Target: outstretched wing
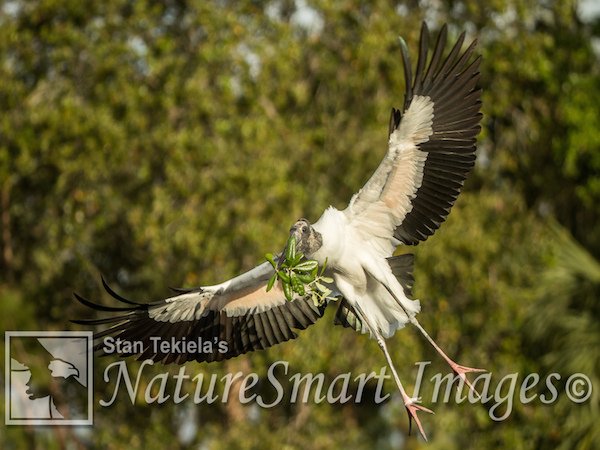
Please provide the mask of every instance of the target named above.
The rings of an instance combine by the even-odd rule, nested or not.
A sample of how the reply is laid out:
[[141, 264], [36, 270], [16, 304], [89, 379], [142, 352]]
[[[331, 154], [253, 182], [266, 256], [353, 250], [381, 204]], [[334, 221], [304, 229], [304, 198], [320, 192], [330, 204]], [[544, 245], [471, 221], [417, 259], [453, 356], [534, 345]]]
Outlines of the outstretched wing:
[[447, 29], [445, 24], [441, 30], [429, 67], [425, 72], [428, 51], [429, 37], [427, 26], [423, 22], [419, 56], [414, 83], [411, 87], [412, 73], [411, 62], [406, 45], [400, 38], [406, 86], [403, 114], [392, 108], [389, 131], [389, 147], [386, 156], [374, 174], [360, 191], [354, 196], [345, 212], [358, 229], [374, 238], [389, 239], [393, 236], [403, 243], [415, 245], [431, 236], [446, 218], [460, 191], [467, 175], [474, 165], [476, 137], [481, 130], [479, 123], [482, 118], [480, 96], [482, 90], [476, 86], [480, 76], [477, 71], [481, 58], [477, 58], [470, 66], [466, 66], [475, 49], [475, 40], [460, 58], [459, 53], [465, 37], [464, 32], [442, 64], [442, 56], [446, 42]]
[[[124, 313], [110, 318], [72, 321], [77, 324], [92, 325], [115, 324], [109, 328], [94, 335], [95, 340], [111, 336], [121, 339], [121, 356], [136, 355], [136, 359], [150, 359], [156, 362], [182, 364], [191, 360], [211, 362], [225, 360], [251, 351], [264, 349], [297, 337], [293, 329], [304, 329], [313, 324], [324, 314], [325, 305], [317, 308], [311, 300], [297, 295], [290, 302], [286, 299], [280, 281], [267, 293], [268, 281], [274, 271], [269, 263], [264, 263], [248, 272], [219, 285], [187, 290], [177, 290], [180, 295], [153, 303], [137, 303], [126, 300], [113, 292], [103, 280], [104, 288], [115, 298], [129, 306], [119, 308], [102, 306], [92, 303], [75, 294], [80, 302], [97, 310]], [[102, 340], [93, 348], [100, 351], [105, 346]], [[131, 343], [129, 349], [125, 342]]]

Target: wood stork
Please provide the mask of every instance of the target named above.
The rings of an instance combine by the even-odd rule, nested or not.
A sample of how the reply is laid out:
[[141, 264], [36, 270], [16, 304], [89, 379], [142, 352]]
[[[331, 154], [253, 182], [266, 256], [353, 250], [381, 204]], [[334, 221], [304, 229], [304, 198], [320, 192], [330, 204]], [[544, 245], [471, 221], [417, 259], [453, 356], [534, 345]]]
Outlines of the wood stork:
[[[405, 393], [384, 341], [409, 322], [418, 328], [464, 382], [472, 389], [465, 373], [479, 370], [458, 365], [441, 350], [416, 319], [421, 303], [411, 299], [413, 255], [392, 256], [398, 244], [415, 245], [431, 236], [447, 217], [475, 160], [475, 141], [480, 131], [481, 109], [478, 66], [482, 57], [467, 65], [475, 49], [476, 41], [459, 57], [465, 34], [461, 35], [442, 64], [442, 57], [447, 37], [447, 27], [443, 25], [427, 70], [429, 35], [425, 22], [421, 31], [419, 56], [413, 85], [411, 62], [406, 44], [400, 39], [406, 85], [404, 106], [401, 111], [392, 108], [389, 126], [389, 144], [386, 156], [364, 187], [354, 196], [344, 211], [329, 207], [315, 224], [301, 218], [290, 228], [290, 236], [296, 237], [297, 251], [323, 265], [327, 259], [327, 275], [333, 279], [330, 288], [341, 297], [334, 322], [368, 334], [378, 342], [391, 369], [409, 415], [409, 425], [414, 418], [422, 435], [426, 437], [416, 411], [432, 412]], [[228, 359], [253, 350], [263, 349], [297, 337], [293, 329], [305, 329], [323, 315], [325, 306], [318, 307], [308, 298], [295, 294], [290, 302], [286, 299], [280, 283], [268, 292], [267, 284], [274, 272], [273, 266], [266, 262], [245, 273], [218, 285], [176, 291], [179, 295], [152, 303], [136, 303], [123, 299], [103, 283], [110, 294], [129, 306], [116, 308], [97, 305], [77, 296], [82, 303], [99, 310], [126, 313], [115, 317], [75, 321], [87, 325], [116, 324], [94, 336], [100, 338], [111, 335], [126, 341], [143, 341], [143, 350], [124, 352], [124, 357], [136, 354], [138, 358], [180, 364], [191, 360], [211, 362]], [[211, 340], [227, 341], [227, 352], [172, 352], [154, 348], [149, 339], [154, 336]]]

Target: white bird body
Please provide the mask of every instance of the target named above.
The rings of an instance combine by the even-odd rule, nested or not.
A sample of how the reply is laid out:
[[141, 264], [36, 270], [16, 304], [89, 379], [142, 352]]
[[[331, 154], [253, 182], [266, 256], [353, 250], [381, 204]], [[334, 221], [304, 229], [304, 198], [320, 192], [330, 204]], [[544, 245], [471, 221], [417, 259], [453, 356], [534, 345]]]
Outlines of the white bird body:
[[[420, 325], [415, 317], [422, 309], [419, 300], [409, 300], [413, 265], [412, 255], [392, 256], [398, 244], [415, 245], [431, 236], [448, 215], [475, 160], [475, 142], [480, 130], [481, 89], [477, 87], [479, 58], [466, 66], [474, 51], [475, 41], [459, 58], [464, 32], [442, 63], [447, 30], [443, 26], [427, 70], [429, 35], [425, 23], [422, 28], [419, 57], [413, 86], [412, 67], [406, 44], [400, 39], [406, 85], [403, 111], [392, 109], [387, 153], [376, 171], [343, 211], [329, 206], [313, 226], [307, 219], [300, 219], [290, 228], [290, 236], [296, 236], [297, 251], [323, 266], [327, 260], [326, 275], [332, 277], [331, 290], [340, 297], [335, 323], [366, 333], [377, 340], [387, 359], [410, 416], [415, 419], [421, 433], [425, 435], [416, 414], [418, 410], [430, 412], [405, 393], [384, 341], [409, 322], [416, 326], [448, 362], [461, 379], [470, 385], [464, 373], [478, 370], [460, 366], [447, 357]], [[121, 355], [179, 364], [192, 360], [212, 362], [231, 358], [250, 351], [263, 349], [297, 337], [293, 329], [304, 329], [322, 317], [326, 305], [315, 305], [310, 297], [296, 293], [287, 301], [281, 282], [268, 291], [267, 286], [276, 269], [266, 262], [243, 274], [218, 285], [178, 291], [179, 295], [154, 303], [135, 303], [124, 299], [104, 285], [111, 295], [130, 306], [119, 308], [96, 305], [77, 296], [82, 303], [95, 309], [126, 313], [114, 318], [73, 321], [77, 323], [96, 325], [114, 323], [112, 327], [96, 334], [97, 339], [111, 334], [123, 340], [141, 340], [144, 344], [144, 352]], [[150, 344], [151, 337], [158, 335], [163, 338], [197, 338], [226, 341], [227, 352], [185, 353], [163, 352]]]
[[[402, 302], [402, 306], [414, 316], [420, 309], [419, 300], [410, 300], [406, 298], [403, 288], [394, 276], [387, 260], [393, 253], [395, 240], [391, 229], [388, 237], [371, 235], [356, 225], [362, 226], [364, 223], [353, 221], [350, 217], [349, 208], [341, 212], [333, 207], [329, 207], [312, 227], [323, 236], [323, 244], [316, 252], [307, 254], [308, 258], [318, 261], [320, 266], [327, 264], [327, 274], [334, 279], [334, 284], [342, 295], [353, 306], [358, 303], [366, 315], [371, 318], [385, 338], [391, 337], [397, 329], [402, 328], [409, 320], [405, 312], [381, 283], [387, 284]], [[370, 332], [373, 339], [373, 331], [363, 325], [362, 332]]]

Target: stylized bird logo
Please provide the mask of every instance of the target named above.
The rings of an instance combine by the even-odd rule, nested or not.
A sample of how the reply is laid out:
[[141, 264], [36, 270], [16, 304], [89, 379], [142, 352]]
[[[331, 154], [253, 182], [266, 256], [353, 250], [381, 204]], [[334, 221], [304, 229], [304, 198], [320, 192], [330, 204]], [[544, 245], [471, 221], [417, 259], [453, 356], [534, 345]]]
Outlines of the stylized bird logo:
[[[70, 362], [54, 357], [38, 343], [33, 356], [23, 358], [19, 361], [13, 358], [11, 362], [11, 372], [29, 372], [31, 375], [25, 384], [26, 388], [25, 393], [30, 401], [48, 398], [47, 410], [44, 414], [49, 418], [66, 418], [69, 414], [69, 407], [79, 399], [73, 399], [73, 390], [79, 395], [87, 396], [87, 390], [76, 380], [80, 375], [79, 370]], [[69, 386], [74, 388], [67, 392]]]

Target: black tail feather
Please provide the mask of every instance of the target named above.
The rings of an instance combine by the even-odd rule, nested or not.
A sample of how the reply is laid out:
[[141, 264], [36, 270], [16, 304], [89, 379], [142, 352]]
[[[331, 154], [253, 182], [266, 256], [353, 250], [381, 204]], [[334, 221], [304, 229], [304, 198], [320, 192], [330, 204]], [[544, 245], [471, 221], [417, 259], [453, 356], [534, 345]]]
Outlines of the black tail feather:
[[102, 283], [107, 292], [113, 297], [118, 300], [122, 302], [127, 304], [138, 305], [145, 305], [142, 303], [134, 302], [126, 299], [115, 293], [108, 285], [105, 281], [103, 277], [101, 277], [102, 279]]
[[115, 312], [129, 312], [135, 309], [131, 307], [122, 308], [110, 307], [99, 305], [91, 302], [83, 298], [76, 293], [74, 293], [75, 297], [84, 305], [94, 309], [102, 311]]

